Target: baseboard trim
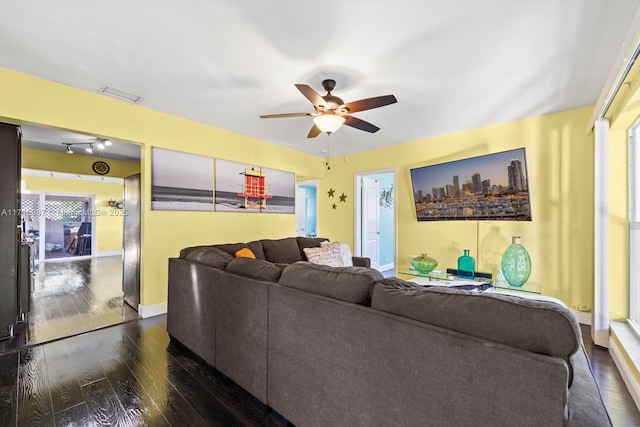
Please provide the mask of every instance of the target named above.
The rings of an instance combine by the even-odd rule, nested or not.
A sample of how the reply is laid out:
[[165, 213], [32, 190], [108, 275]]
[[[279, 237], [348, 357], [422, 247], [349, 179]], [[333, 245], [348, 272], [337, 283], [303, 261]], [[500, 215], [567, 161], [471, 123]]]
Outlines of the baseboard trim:
[[609, 351], [616, 366], [634, 402], [640, 411], [640, 383], [629, 366], [626, 362], [622, 351], [614, 340], [610, 338], [609, 341]]
[[168, 313], [167, 312], [167, 302], [148, 306], [144, 306], [140, 304], [138, 307], [138, 313], [140, 317], [145, 318], [152, 317]]
[[118, 256], [122, 256], [122, 250], [118, 250], [120, 251], [99, 252], [96, 255], [96, 257], [103, 257]]
[[572, 312], [580, 324], [588, 325], [592, 325], [592, 313], [590, 312], [585, 312], [572, 310]]
[[376, 269], [379, 271], [385, 271], [393, 269], [395, 266], [395, 264], [393, 263], [388, 263], [390, 264], [381, 265]]

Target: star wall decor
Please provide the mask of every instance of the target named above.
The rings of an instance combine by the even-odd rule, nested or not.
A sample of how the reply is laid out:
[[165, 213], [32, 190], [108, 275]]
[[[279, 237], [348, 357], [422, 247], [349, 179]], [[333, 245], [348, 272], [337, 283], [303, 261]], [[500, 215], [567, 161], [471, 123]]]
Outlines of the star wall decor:
[[337, 209], [337, 205], [335, 203], [332, 205], [332, 209], [335, 209], [333, 210]]
[[346, 196], [343, 192], [342, 195], [340, 197], [340, 202], [346, 202], [347, 194]]
[[333, 188], [330, 188], [329, 192], [328, 190], [328, 197], [334, 197], [335, 190]]

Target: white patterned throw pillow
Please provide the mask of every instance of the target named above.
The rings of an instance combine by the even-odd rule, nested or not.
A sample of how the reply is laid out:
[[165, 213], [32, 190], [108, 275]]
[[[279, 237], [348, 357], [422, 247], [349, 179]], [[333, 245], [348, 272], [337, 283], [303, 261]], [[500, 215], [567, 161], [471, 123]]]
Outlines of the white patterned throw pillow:
[[343, 259], [341, 253], [340, 242], [335, 242], [333, 243], [327, 244], [320, 247], [306, 248], [303, 249], [308, 261], [315, 264], [320, 264], [335, 267], [340, 267], [344, 266]]
[[[343, 262], [343, 266], [353, 266], [352, 253], [351, 253], [349, 245], [345, 243], [335, 242], [332, 243], [339, 243], [340, 245], [341, 253]], [[331, 244], [329, 241], [322, 241], [319, 245], [323, 246]]]

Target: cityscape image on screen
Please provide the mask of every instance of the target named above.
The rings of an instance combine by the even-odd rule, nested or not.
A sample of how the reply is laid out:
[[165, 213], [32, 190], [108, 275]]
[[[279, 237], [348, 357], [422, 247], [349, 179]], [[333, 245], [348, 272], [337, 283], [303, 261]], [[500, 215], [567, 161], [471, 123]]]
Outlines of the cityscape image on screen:
[[531, 221], [531, 214], [525, 148], [512, 150], [450, 162], [410, 169], [417, 221], [452, 220], [502, 220]]

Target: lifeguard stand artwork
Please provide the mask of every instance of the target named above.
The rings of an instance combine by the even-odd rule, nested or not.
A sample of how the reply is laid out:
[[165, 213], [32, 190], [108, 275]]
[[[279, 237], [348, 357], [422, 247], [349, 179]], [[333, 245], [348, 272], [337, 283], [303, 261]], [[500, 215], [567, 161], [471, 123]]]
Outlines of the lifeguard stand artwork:
[[240, 184], [237, 195], [244, 198], [244, 208], [256, 208], [265, 209], [267, 199], [272, 198], [272, 192], [270, 187], [266, 187], [266, 174], [261, 171], [257, 171], [253, 168], [249, 169], [245, 169], [245, 171], [240, 173], [241, 175], [245, 175], [245, 180], [244, 184]]

